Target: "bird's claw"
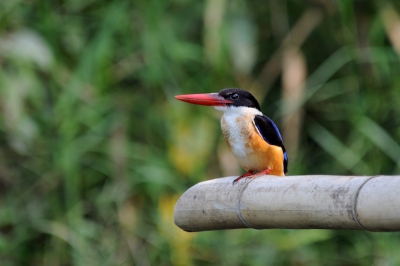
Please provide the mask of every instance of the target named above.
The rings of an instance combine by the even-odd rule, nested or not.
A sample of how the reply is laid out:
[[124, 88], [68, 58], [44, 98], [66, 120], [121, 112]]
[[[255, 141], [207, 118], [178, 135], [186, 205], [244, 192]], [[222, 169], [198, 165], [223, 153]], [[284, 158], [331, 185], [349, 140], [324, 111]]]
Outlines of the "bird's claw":
[[257, 177], [262, 175], [266, 175], [270, 173], [273, 170], [269, 168], [261, 172], [257, 173], [256, 173], [253, 171], [248, 171], [234, 180], [233, 183], [233, 185], [240, 180], [244, 178], [249, 179], [247, 178], [252, 178]]
[[244, 178], [246, 178], [246, 179], [252, 176], [254, 173], [253, 171], [247, 171], [247, 172], [237, 178], [233, 181], [233, 185], [240, 180]]

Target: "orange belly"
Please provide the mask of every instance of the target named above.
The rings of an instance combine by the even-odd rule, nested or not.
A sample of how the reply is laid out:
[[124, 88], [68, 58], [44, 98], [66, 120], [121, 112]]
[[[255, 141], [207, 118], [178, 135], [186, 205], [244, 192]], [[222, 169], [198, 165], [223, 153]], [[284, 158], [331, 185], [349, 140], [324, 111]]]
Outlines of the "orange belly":
[[260, 172], [265, 170], [269, 168], [271, 170], [270, 174], [273, 175], [284, 176], [283, 161], [283, 152], [281, 148], [277, 146], [270, 145], [257, 133], [251, 135], [248, 142], [246, 143], [246, 147], [248, 151], [246, 158], [241, 158], [240, 163], [247, 171], [251, 170], [256, 172]]
[[224, 118], [221, 121], [221, 125], [228, 147], [235, 156], [243, 168], [248, 171], [261, 172], [267, 169], [271, 169], [270, 175], [284, 176], [283, 159], [283, 152], [281, 147], [270, 145], [266, 142], [258, 132], [253, 123], [254, 116], [243, 116], [236, 119], [234, 127], [227, 122]]

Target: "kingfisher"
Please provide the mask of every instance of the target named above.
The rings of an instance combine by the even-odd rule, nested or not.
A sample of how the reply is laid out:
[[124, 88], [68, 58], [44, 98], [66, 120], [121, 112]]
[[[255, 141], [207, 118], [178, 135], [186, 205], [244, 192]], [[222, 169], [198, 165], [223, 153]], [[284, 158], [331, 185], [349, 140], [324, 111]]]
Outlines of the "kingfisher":
[[247, 91], [236, 88], [228, 88], [222, 90], [217, 93], [193, 94], [187, 94], [174, 96], [178, 100], [199, 105], [212, 106], [216, 109], [224, 112], [221, 121], [221, 128], [228, 147], [235, 156], [241, 165], [247, 172], [235, 179], [233, 184], [244, 178], [253, 178], [267, 174], [272, 175], [283, 176], [287, 173], [288, 165], [288, 158], [286, 150], [283, 143], [283, 140], [278, 128], [273, 121], [262, 113], [258, 102], [252, 94]]

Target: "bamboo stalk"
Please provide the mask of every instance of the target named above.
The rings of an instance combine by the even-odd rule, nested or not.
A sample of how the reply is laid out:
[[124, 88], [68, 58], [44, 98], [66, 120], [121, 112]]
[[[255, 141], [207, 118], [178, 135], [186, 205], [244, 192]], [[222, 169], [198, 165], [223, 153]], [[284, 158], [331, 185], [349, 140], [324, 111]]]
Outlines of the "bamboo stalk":
[[399, 195], [400, 181], [400, 176], [336, 176], [316, 175], [314, 176], [288, 176], [284, 177], [266, 176], [249, 179], [232, 184], [235, 177], [226, 177], [202, 182], [192, 187], [183, 194], [176, 204], [174, 212], [175, 224], [183, 230], [191, 232], [214, 230], [242, 228], [267, 229], [276, 228], [299, 229], [353, 229], [375, 231], [400, 231], [400, 199]]

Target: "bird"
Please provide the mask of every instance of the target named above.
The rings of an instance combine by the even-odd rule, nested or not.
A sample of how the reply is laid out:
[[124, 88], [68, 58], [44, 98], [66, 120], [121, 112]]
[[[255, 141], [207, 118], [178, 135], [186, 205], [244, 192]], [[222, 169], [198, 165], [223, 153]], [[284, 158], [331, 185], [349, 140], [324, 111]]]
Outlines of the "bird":
[[249, 92], [245, 90], [237, 88], [228, 88], [215, 93], [190, 94], [176, 95], [175, 99], [188, 103], [207, 106], [212, 106], [216, 109], [225, 112], [221, 118], [221, 129], [229, 150], [233, 153], [239, 163], [246, 171], [246, 172], [234, 180], [233, 184], [244, 178], [253, 178], [265, 175], [285, 176], [288, 171], [288, 156], [279, 129], [271, 119], [262, 113], [258, 102], [254, 96]]

